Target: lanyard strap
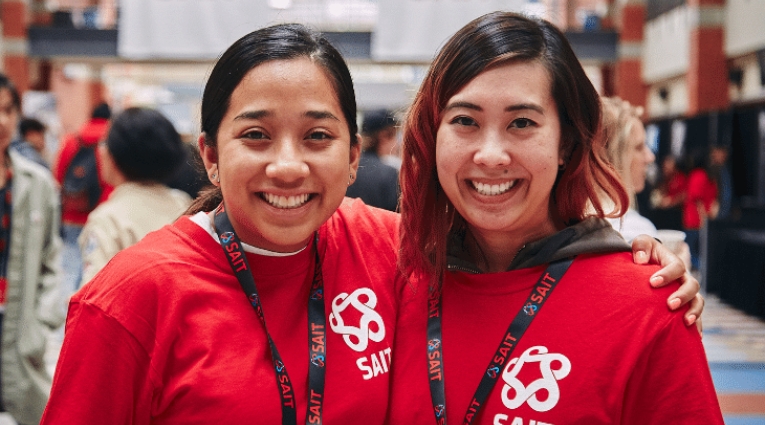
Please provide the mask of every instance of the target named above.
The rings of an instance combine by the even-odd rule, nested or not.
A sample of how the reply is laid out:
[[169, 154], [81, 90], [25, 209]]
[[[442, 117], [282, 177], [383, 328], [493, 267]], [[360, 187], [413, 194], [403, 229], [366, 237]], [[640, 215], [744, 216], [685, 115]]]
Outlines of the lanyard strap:
[[[510, 324], [500, 344], [488, 366], [469, 405], [462, 425], [470, 425], [477, 416], [481, 408], [494, 387], [499, 377], [501, 369], [527, 329], [540, 310], [554, 288], [573, 262], [573, 257], [552, 262], [542, 274], [533, 288], [524, 305]], [[431, 395], [437, 425], [447, 425], [445, 387], [443, 370], [442, 333], [441, 317], [442, 317], [441, 291], [431, 290], [429, 300], [428, 335], [428, 365]], [[443, 286], [443, 281], [439, 287]]]
[[[259, 296], [244, 249], [227, 216], [224, 205], [222, 204], [214, 211], [214, 220], [215, 228], [228, 261], [248, 299], [256, 312], [266, 332], [276, 375], [276, 383], [281, 400], [282, 412], [282, 425], [297, 425], [294, 389], [284, 364], [275, 344], [268, 331]], [[326, 324], [323, 287], [323, 278], [318, 250], [318, 231], [314, 237], [315, 264], [313, 280], [309, 294], [308, 305], [308, 343], [309, 349], [308, 400], [306, 424], [322, 424], [326, 353], [325, 349], [326, 333]]]

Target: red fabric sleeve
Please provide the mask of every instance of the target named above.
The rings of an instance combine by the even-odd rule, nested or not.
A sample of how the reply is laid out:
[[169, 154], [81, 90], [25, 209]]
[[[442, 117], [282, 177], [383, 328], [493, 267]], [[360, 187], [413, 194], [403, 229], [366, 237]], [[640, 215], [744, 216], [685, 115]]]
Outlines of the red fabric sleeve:
[[71, 425], [78, 424], [149, 424], [152, 393], [151, 374], [149, 370], [149, 357], [146, 351], [130, 333], [115, 320], [91, 304], [74, 302], [70, 307], [66, 328], [67, 333], [56, 370], [50, 397], [41, 424]]
[[[716, 397], [712, 379], [698, 331], [695, 326], [687, 327], [678, 320], [668, 320], [667, 325], [657, 335], [634, 370], [627, 384], [621, 423], [626, 425], [675, 424], [723, 424], [719, 403]], [[665, 361], [679, 356], [683, 361]], [[677, 347], [684, 347], [682, 352], [677, 352]]]

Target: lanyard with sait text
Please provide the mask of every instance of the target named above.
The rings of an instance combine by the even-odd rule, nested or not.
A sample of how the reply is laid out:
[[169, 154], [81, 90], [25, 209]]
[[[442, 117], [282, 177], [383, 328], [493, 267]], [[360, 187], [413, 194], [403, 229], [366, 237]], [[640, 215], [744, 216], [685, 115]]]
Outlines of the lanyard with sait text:
[[[294, 389], [285, 366], [273, 340], [268, 332], [260, 300], [245, 252], [228, 218], [223, 203], [214, 211], [214, 221], [215, 229], [230, 265], [262, 324], [266, 332], [276, 375], [276, 383], [281, 398], [282, 414], [282, 424], [297, 425]], [[323, 287], [323, 278], [318, 250], [318, 231], [314, 238], [315, 263], [313, 280], [309, 294], [308, 307], [309, 385], [306, 424], [321, 424], [324, 401], [325, 363], [326, 359], [325, 344], [325, 334], [326, 324]]]
[[[538, 279], [524, 305], [512, 321], [498, 348], [488, 366], [470, 403], [462, 425], [470, 425], [477, 416], [482, 406], [494, 387], [504, 364], [552, 291], [573, 262], [573, 257], [552, 262]], [[443, 281], [440, 287], [431, 291], [429, 300], [428, 337], [428, 368], [429, 372], [431, 396], [437, 425], [447, 425], [445, 387], [443, 368], [443, 347], [441, 320], [442, 315], [441, 296]]]

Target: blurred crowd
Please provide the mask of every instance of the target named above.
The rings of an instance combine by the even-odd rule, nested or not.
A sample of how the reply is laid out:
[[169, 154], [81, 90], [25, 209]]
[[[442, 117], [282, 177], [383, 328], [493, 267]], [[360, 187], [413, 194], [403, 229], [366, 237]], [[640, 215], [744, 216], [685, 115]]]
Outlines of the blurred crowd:
[[708, 149], [695, 149], [680, 157], [668, 155], [660, 159], [660, 166], [654, 179], [649, 179], [644, 197], [647, 202], [641, 206], [645, 213], [659, 228], [674, 229], [685, 231], [686, 241], [690, 247], [692, 266], [695, 270], [699, 269], [702, 260], [699, 246], [700, 232], [709, 220], [729, 218], [732, 212], [732, 183], [728, 160], [728, 149], [723, 146], [713, 146]]

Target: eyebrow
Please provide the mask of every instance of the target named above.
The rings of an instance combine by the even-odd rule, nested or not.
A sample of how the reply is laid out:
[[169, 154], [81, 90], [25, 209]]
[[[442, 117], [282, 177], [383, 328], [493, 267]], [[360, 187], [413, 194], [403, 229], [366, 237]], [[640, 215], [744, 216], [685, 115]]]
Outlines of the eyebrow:
[[[540, 106], [536, 104], [532, 103], [522, 103], [508, 106], [505, 108], [505, 112], [511, 112], [525, 110], [532, 110], [544, 115], [544, 109]], [[461, 101], [455, 102], [449, 104], [445, 107], [445, 111], [458, 108], [464, 108], [474, 110], [480, 112], [484, 110], [478, 105], [468, 102]]]
[[[246, 111], [234, 117], [233, 121], [242, 120], [248, 120], [246, 119], [255, 120], [260, 119], [268, 116], [273, 115], [273, 112], [266, 110], [257, 110], [255, 111]], [[328, 111], [306, 111], [303, 115], [306, 117], [319, 120], [320, 119], [332, 119], [340, 121], [336, 116]]]

